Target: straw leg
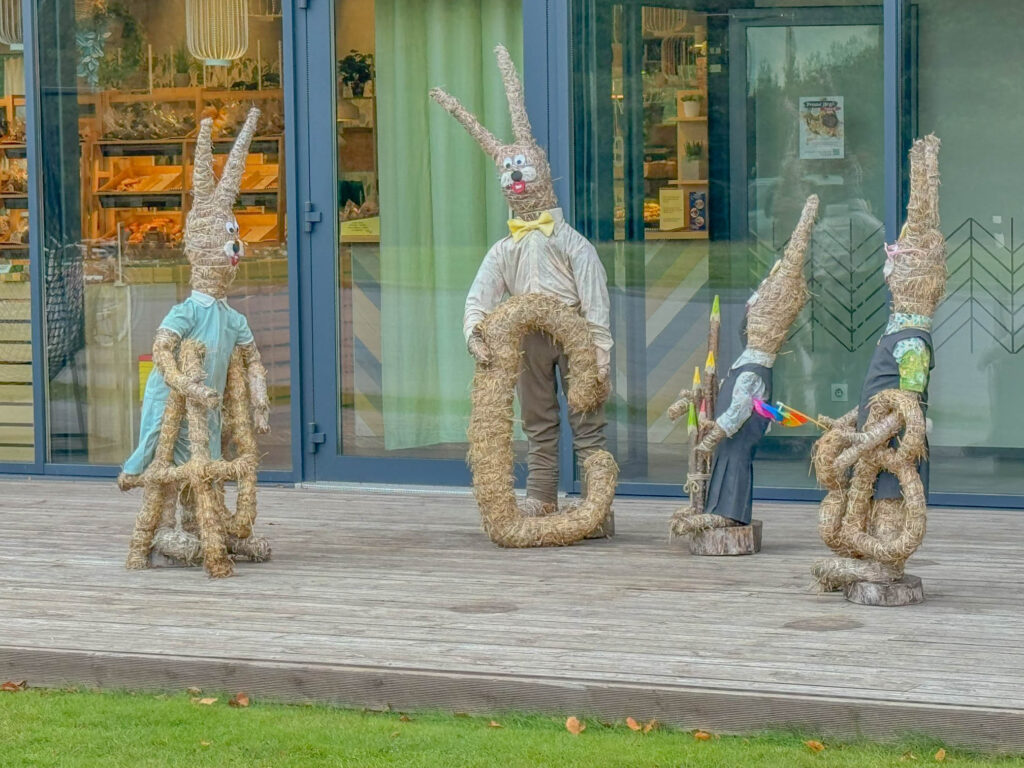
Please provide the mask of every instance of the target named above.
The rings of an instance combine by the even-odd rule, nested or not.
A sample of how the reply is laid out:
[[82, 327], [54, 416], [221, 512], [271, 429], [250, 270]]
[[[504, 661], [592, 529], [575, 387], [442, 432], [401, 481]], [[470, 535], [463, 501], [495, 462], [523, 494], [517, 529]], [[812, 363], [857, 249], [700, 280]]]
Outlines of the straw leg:
[[196, 510], [202, 546], [204, 565], [208, 574], [213, 578], [227, 577], [233, 575], [233, 566], [227, 554], [223, 523], [215, 493], [210, 486], [201, 486], [196, 489], [197, 502]]
[[129, 547], [129, 552], [126, 562], [126, 568], [130, 570], [146, 569], [149, 565], [148, 559], [154, 535], [159, 525], [164, 508], [164, 486], [155, 484], [147, 484], [144, 489], [142, 506], [138, 514]]

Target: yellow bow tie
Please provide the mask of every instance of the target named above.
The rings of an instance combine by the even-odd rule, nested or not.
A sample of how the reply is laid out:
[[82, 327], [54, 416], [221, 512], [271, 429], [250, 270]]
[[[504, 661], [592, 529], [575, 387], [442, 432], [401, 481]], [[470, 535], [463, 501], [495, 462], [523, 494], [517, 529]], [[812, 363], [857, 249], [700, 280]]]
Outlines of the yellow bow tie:
[[527, 233], [533, 230], [540, 230], [547, 238], [552, 235], [555, 225], [555, 220], [549, 212], [545, 211], [536, 219], [528, 222], [518, 218], [509, 219], [508, 224], [509, 230], [512, 237], [515, 242], [519, 242]]

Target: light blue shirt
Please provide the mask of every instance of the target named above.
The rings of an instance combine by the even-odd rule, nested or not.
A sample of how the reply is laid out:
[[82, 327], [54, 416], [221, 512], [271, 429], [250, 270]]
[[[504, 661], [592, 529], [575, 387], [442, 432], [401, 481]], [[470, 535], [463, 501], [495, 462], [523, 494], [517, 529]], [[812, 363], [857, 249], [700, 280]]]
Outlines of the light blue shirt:
[[[183, 339], [196, 339], [206, 347], [204, 366], [207, 376], [205, 384], [220, 393], [224, 392], [230, 356], [235, 346], [252, 343], [254, 339], [245, 316], [228, 306], [227, 302], [194, 290], [188, 299], [173, 307], [161, 323], [160, 328], [169, 330]], [[143, 400], [138, 446], [122, 467], [126, 474], [140, 474], [154, 458], [163, 416], [170, 390], [161, 373], [154, 368], [147, 381]], [[210, 412], [209, 421], [211, 458], [218, 459], [221, 454], [221, 417], [220, 408]], [[189, 459], [187, 424], [184, 419], [174, 453], [175, 464], [182, 464]]]

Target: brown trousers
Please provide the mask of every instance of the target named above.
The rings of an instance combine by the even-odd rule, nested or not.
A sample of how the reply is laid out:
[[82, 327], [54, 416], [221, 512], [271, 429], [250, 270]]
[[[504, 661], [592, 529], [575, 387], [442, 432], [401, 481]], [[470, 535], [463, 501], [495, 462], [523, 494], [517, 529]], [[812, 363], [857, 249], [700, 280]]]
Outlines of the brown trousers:
[[[557, 391], [556, 369], [564, 381], [568, 373], [568, 362], [560, 347], [544, 334], [532, 333], [523, 338], [524, 365], [517, 386], [524, 431], [529, 438], [527, 496], [544, 502], [557, 501], [558, 479], [559, 407]], [[606, 419], [603, 406], [587, 414], [569, 414], [574, 448], [581, 462], [596, 451], [606, 448], [604, 430]]]

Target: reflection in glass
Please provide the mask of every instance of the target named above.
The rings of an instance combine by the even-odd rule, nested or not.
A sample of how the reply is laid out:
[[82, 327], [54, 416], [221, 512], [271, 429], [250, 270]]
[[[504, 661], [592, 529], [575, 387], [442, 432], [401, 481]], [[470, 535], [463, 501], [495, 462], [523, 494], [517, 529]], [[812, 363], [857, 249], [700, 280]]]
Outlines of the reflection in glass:
[[30, 316], [31, 306], [28, 251], [28, 177], [25, 144], [25, 83], [20, 14], [11, 14], [5, 21], [16, 26], [4, 28], [0, 48], [0, 65], [3, 75], [0, 90], [0, 462], [34, 462], [33, 378]]
[[426, 95], [431, 87], [442, 85], [457, 95], [497, 136], [512, 136], [503, 88], [491, 51], [503, 42], [521, 62], [522, 8], [519, 0], [475, 0], [454, 5], [447, 0], [339, 0], [335, 6], [336, 31], [338, 208], [340, 239], [338, 254], [338, 319], [342, 343], [339, 367], [340, 451], [347, 455], [464, 459], [473, 366], [461, 332], [466, 294], [489, 247], [507, 234], [508, 211], [490, 158]]
[[[721, 295], [723, 319], [719, 366], [729, 366], [742, 349], [740, 325], [746, 300], [782, 250], [808, 194], [819, 194], [823, 211], [808, 260], [813, 298], [797, 322], [775, 368], [776, 397], [810, 412], [848, 411], [866, 364], [863, 344], [875, 338], [884, 321], [882, 278], [882, 78], [881, 13], [874, 9], [818, 8], [812, 25], [798, 9], [732, 16], [710, 10], [586, 3], [578, 15], [575, 94], [577, 115], [576, 152], [576, 223], [597, 245], [609, 273], [615, 343], [615, 391], [609, 406], [609, 436], [625, 481], [681, 484], [685, 469], [687, 428], [670, 420], [665, 411], [705, 360], [708, 314], [715, 294]], [[769, 435], [759, 449], [758, 485], [809, 486], [808, 451], [815, 432], [804, 428]], [[799, 145], [809, 126], [799, 107], [835, 95], [842, 101], [842, 152], [826, 142], [813, 157]], [[727, 55], [731, 32], [743, 31], [744, 49]], [[843, 402], [833, 402], [833, 382], [849, 390]], [[826, 132], [837, 130], [835, 110], [824, 119]]]
[[261, 439], [264, 469], [288, 469], [291, 463], [288, 293], [285, 243], [280, 15], [250, 16], [245, 50], [228, 52], [233, 58], [213, 63], [197, 59], [186, 44], [185, 1], [97, 3], [39, 0], [40, 120], [44, 158], [42, 243], [45, 273], [49, 458], [52, 462], [121, 464], [137, 441], [142, 390], [151, 367], [150, 352], [154, 332], [169, 308], [189, 295], [189, 269], [181, 248], [183, 218], [191, 203], [190, 186], [195, 131], [200, 117], [210, 115], [215, 123], [215, 166], [219, 169], [237, 129], [251, 104], [263, 110], [257, 138], [252, 144], [236, 212], [247, 251], [229, 295], [231, 305], [247, 316], [267, 366], [271, 403], [271, 434]]
[[[917, 69], [909, 74], [906, 84], [917, 108], [905, 128], [908, 136], [934, 132], [942, 140], [940, 212], [948, 253], [947, 297], [937, 312], [933, 329], [936, 364], [929, 389], [929, 416], [935, 425], [930, 436], [931, 492], [1021, 494], [1021, 460], [1024, 455], [1024, 432], [1020, 406], [1020, 383], [1024, 378], [1024, 316], [1021, 291], [1024, 254], [1020, 232], [1024, 214], [1020, 181], [1024, 167], [1024, 151], [1019, 130], [1015, 129], [1024, 88], [1019, 78], [1005, 74], [1018, 71], [1022, 53], [1015, 39], [1024, 20], [1024, 6], [1011, 0], [969, 5], [948, 0], [923, 0], [908, 6], [908, 45], [915, 45]], [[950, 57], [951, 45], [963, 55]]]

